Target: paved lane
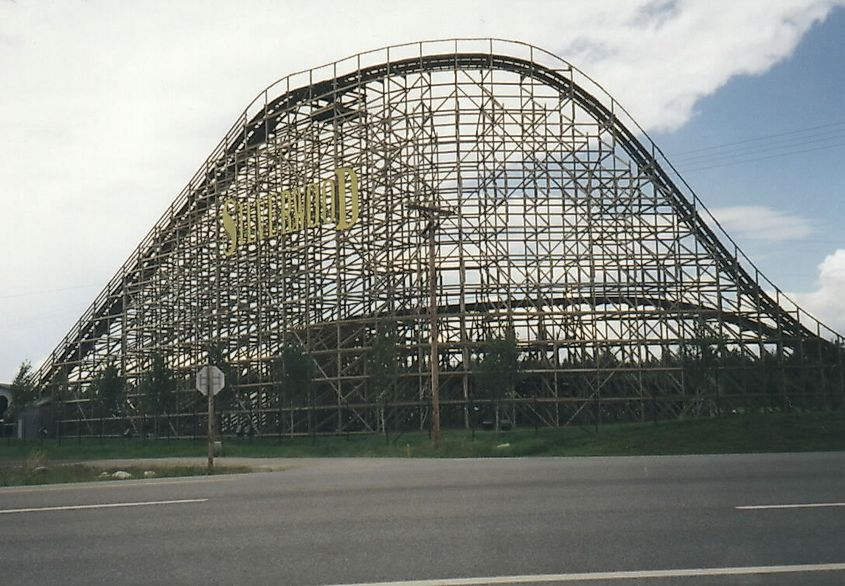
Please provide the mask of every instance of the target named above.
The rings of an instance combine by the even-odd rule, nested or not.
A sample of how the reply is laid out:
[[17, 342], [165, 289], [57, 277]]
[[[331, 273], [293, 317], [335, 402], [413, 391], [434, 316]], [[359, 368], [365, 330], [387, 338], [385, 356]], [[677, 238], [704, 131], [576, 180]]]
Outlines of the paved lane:
[[[0, 514], [0, 580], [3, 584], [212, 583], [337, 584], [425, 579], [762, 566], [845, 563], [845, 506], [736, 509], [747, 506], [845, 503], [845, 453], [815, 454], [556, 459], [422, 460], [290, 460], [291, 468], [282, 472], [38, 488], [0, 489], [0, 510], [51, 508], [55, 510]], [[806, 573], [690, 578], [690, 583], [845, 584], [845, 570], [827, 570]], [[653, 576], [635, 582], [653, 584], [679, 583], [679, 578]], [[99, 508], [97, 504], [159, 503]]]

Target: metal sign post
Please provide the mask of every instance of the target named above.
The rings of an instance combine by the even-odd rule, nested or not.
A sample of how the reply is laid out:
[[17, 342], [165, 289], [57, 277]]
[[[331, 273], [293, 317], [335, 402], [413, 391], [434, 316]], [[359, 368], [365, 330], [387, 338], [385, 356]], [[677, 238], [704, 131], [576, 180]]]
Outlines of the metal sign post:
[[213, 473], [214, 461], [214, 396], [224, 388], [225, 384], [225, 375], [219, 368], [213, 365], [206, 365], [197, 373], [196, 384], [196, 389], [201, 393], [207, 396], [208, 400], [208, 463], [207, 474], [211, 475]]
[[207, 475], [212, 475], [214, 467], [214, 395], [210, 388], [211, 377], [207, 377], [207, 409], [208, 413], [207, 448]]

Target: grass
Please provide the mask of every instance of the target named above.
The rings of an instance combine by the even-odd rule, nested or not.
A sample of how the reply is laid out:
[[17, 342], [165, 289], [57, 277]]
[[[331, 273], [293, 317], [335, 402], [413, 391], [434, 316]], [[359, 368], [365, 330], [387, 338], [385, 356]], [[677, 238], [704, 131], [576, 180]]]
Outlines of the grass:
[[[573, 426], [541, 429], [522, 429], [498, 433], [487, 431], [445, 430], [440, 450], [434, 449], [427, 433], [413, 432], [390, 438], [375, 435], [307, 438], [224, 439], [224, 457], [443, 457], [592, 456], [823, 451], [845, 450], [845, 412], [819, 412], [814, 413], [773, 413], [641, 423], [612, 424], [589, 428]], [[70, 439], [27, 443], [0, 439], [0, 463], [23, 462], [35, 447], [50, 461], [205, 456], [207, 447], [204, 440]]]
[[[23, 463], [14, 465], [0, 463], [0, 486], [10, 486], [65, 483], [99, 481], [115, 481], [111, 474], [118, 469], [75, 463], [52, 463], [47, 456], [47, 452], [41, 449], [31, 449]], [[155, 477], [176, 477], [200, 475], [206, 475], [206, 468], [199, 466], [157, 466], [137, 466], [121, 467], [120, 470], [127, 472], [134, 478], [144, 478], [146, 472], [153, 472]], [[249, 468], [242, 467], [215, 468], [215, 473], [249, 472]]]
[[[23, 467], [10, 467], [0, 466], [0, 487], [5, 486], [34, 485], [100, 481], [107, 482], [119, 482], [115, 479], [110, 477], [103, 477], [104, 468], [80, 464], [66, 464], [55, 466], [47, 466], [45, 470], [34, 470]], [[119, 469], [131, 473], [133, 478], [144, 478], [144, 471], [154, 471], [157, 478], [206, 475], [206, 468], [197, 466], [150, 466], [138, 467], [132, 466]], [[244, 467], [219, 467], [215, 469], [215, 474], [250, 472], [251, 469]]]

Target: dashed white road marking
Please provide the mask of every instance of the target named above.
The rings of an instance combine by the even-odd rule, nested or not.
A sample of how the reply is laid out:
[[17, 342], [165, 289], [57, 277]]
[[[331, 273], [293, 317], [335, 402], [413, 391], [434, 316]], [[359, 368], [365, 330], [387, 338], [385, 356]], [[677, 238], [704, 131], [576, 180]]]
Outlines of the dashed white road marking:
[[4, 509], [0, 510], [0, 514], [30, 513], [35, 512], [46, 512], [76, 510], [97, 509], [132, 507], [194, 503], [207, 502], [207, 498], [191, 499], [151, 501], [137, 502], [113, 503], [84, 505], [59, 506], [31, 508]]
[[738, 506], [734, 507], [738, 510], [755, 510], [778, 509], [789, 509], [812, 508], [837, 507], [845, 507], [845, 502], [839, 502], [837, 503], [815, 503], [793, 504], [771, 505], [758, 505]]
[[739, 567], [657, 570], [556, 574], [524, 575], [445, 579], [362, 583], [339, 585], [334, 586], [478, 586], [490, 584], [527, 584], [608, 580], [634, 580], [638, 579], [713, 576], [822, 572], [827, 571], [845, 571], [845, 563], [786, 565]]

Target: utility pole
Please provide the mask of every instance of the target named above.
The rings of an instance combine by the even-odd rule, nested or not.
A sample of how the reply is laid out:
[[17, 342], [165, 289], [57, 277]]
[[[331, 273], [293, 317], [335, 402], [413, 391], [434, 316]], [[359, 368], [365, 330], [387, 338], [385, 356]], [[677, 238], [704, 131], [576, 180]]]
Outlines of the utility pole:
[[452, 211], [439, 207], [416, 204], [408, 204], [409, 208], [419, 212], [428, 222], [422, 233], [428, 235], [428, 257], [429, 305], [430, 327], [431, 336], [430, 343], [430, 363], [431, 371], [430, 375], [432, 406], [432, 439], [435, 449], [439, 449], [441, 441], [439, 383], [439, 358], [438, 343], [439, 335], [438, 328], [437, 305], [436, 242], [436, 231], [440, 224], [440, 217], [455, 215]]

